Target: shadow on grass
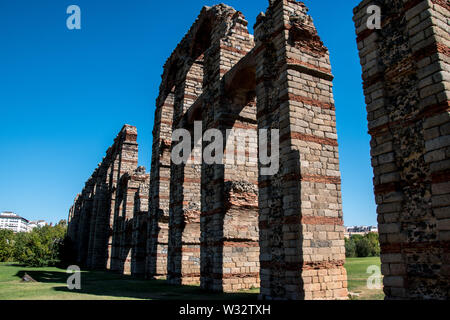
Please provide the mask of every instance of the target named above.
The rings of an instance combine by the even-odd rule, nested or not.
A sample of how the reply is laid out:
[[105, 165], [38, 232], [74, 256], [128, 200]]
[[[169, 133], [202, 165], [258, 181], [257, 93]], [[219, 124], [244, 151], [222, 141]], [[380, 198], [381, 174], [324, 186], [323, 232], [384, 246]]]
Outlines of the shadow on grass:
[[2, 264], [5, 266], [18, 267], [27, 267], [23, 264], [17, 263], [13, 262], [15, 263], [6, 263]]
[[245, 292], [239, 293], [213, 293], [202, 290], [199, 286], [181, 286], [169, 285], [163, 280], [148, 280], [137, 278], [131, 276], [118, 274], [108, 271], [82, 271], [81, 276], [81, 290], [69, 290], [67, 287], [67, 280], [70, 275], [62, 271], [49, 271], [21, 270], [15, 275], [21, 279], [26, 273], [39, 283], [55, 283], [53, 290], [62, 293], [61, 298], [64, 299], [63, 293], [76, 293], [100, 296], [106, 296], [118, 298], [126, 298], [160, 300], [256, 300], [258, 294]]

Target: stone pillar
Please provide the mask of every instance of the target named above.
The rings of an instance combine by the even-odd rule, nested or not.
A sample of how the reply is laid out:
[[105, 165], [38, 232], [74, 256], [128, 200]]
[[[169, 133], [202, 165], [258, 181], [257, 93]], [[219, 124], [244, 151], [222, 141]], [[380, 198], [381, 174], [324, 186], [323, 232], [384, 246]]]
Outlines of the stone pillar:
[[[133, 213], [134, 195], [133, 191], [128, 192], [127, 180], [137, 168], [138, 162], [138, 158], [137, 131], [135, 127], [125, 125], [122, 129], [115, 141], [117, 153], [118, 165], [117, 173], [119, 177], [117, 181], [114, 218], [112, 241], [111, 270], [124, 272], [125, 261], [132, 259], [127, 254], [127, 258], [124, 257], [124, 250], [128, 250], [131, 245], [131, 227], [128, 220], [132, 218]], [[124, 184], [119, 186], [119, 182]], [[122, 236], [127, 237], [124, 240]]]
[[[134, 197], [138, 187], [132, 194], [125, 197], [125, 205], [120, 201], [116, 202], [116, 196], [119, 190], [117, 186], [120, 179], [134, 174], [137, 167], [138, 159], [137, 130], [134, 126], [125, 125], [115, 139], [114, 143], [107, 151], [105, 156], [86, 184], [81, 195], [77, 197], [69, 219], [69, 237], [74, 239], [76, 243], [75, 248], [78, 263], [84, 267], [95, 269], [105, 269], [122, 270], [120, 257], [121, 251], [122, 223], [120, 214], [127, 211], [127, 204], [131, 211], [124, 217], [132, 218], [134, 203]], [[125, 185], [125, 194], [129, 191]], [[131, 239], [127, 245], [131, 247]]]
[[90, 222], [90, 226], [89, 241], [87, 261], [86, 264], [89, 269], [93, 269], [94, 251], [95, 242], [96, 228], [96, 221], [98, 217], [98, 204], [100, 189], [98, 173], [98, 167], [93, 176], [96, 182], [95, 186], [94, 186], [92, 206], [92, 212]]
[[[257, 173], [256, 158], [251, 165], [248, 160], [242, 163], [203, 164], [202, 168], [201, 263], [201, 288], [209, 290], [230, 292], [259, 286], [259, 260], [257, 210]], [[247, 22], [242, 14], [229, 7], [224, 6], [222, 14], [227, 20], [216, 24], [212, 31], [212, 45], [205, 57], [205, 88], [202, 118], [204, 130], [216, 129], [221, 132], [224, 143], [229, 142], [224, 152], [229, 151], [233, 153], [238, 142], [256, 145], [256, 107], [254, 99], [254, 88], [247, 88], [241, 92], [241, 97], [235, 92], [226, 92], [222, 79], [242, 58], [250, 52], [254, 45], [252, 36], [248, 33]], [[227, 130], [242, 129], [242, 134], [234, 132], [238, 135], [227, 138]], [[249, 154], [248, 144], [243, 152], [235, 155], [245, 159]], [[252, 78], [241, 80], [237, 74], [235, 82], [239, 83], [252, 82]], [[245, 137], [245, 130], [250, 130], [255, 136]], [[210, 143], [204, 141], [204, 148]]]
[[131, 259], [131, 275], [141, 277], [145, 276], [147, 252], [148, 230], [147, 221], [148, 215], [148, 209], [149, 181], [150, 175], [145, 173], [145, 168], [140, 166], [139, 181], [139, 187], [138, 191], [135, 195], [134, 203], [133, 224], [133, 233], [132, 246], [133, 244]]
[[256, 83], [258, 129], [279, 129], [280, 140], [279, 153], [280, 170], [275, 176], [262, 176], [260, 165], [259, 188], [259, 223], [260, 231], [261, 299], [347, 299], [345, 260], [344, 233], [341, 197], [341, 188], [334, 102], [332, 92], [332, 78], [328, 51], [321, 41], [303, 3], [290, 0], [272, 0], [266, 14], [260, 15], [255, 26]]
[[[171, 164], [170, 199], [169, 239], [168, 256], [168, 282], [174, 284], [198, 284], [200, 280], [200, 198], [201, 164], [195, 163], [193, 152], [187, 164]], [[186, 121], [186, 112], [202, 93], [203, 87], [203, 53], [196, 57], [186, 59], [184, 70], [179, 73], [177, 78], [184, 79], [176, 85], [175, 95], [173, 129], [185, 129], [189, 131], [192, 139], [192, 146], [196, 145], [194, 130], [194, 126]]]
[[[144, 167], [139, 167], [134, 173], [127, 173], [121, 177], [118, 186], [118, 199], [120, 199], [119, 207], [121, 208], [117, 222], [118, 223], [117, 242], [119, 246], [118, 253], [119, 254], [117, 271], [124, 274], [137, 273], [133, 268], [136, 264], [136, 258], [140, 259], [139, 264], [142, 276], [144, 274], [145, 256], [138, 246], [142, 246], [142, 243], [137, 244], [137, 239], [141, 241], [135, 231], [141, 231], [138, 224], [142, 224], [140, 208], [140, 198], [139, 191], [147, 182], [148, 178]], [[148, 192], [148, 187], [144, 189]], [[145, 209], [148, 211], [148, 205]], [[135, 229], [137, 224], [138, 230]], [[146, 233], [147, 229], [142, 233]], [[138, 249], [138, 253], [134, 252]]]
[[134, 204], [135, 197], [138, 190], [138, 185], [135, 183], [133, 175], [126, 174], [121, 179], [119, 185], [122, 202], [121, 206], [122, 210], [119, 221], [120, 222], [118, 234], [119, 251], [119, 267], [118, 271], [124, 274], [131, 274], [131, 261], [132, 239]]
[[170, 188], [170, 155], [174, 101], [174, 94], [171, 88], [162, 87], [160, 95], [157, 102], [157, 106], [155, 114], [155, 123], [153, 131], [153, 141], [152, 158], [150, 184], [148, 231], [149, 237], [147, 245], [147, 259], [146, 276], [150, 278], [158, 278], [165, 277], [167, 273], [168, 228], [169, 214]]
[[67, 236], [69, 239], [71, 246], [73, 246], [74, 254], [76, 254], [75, 245], [77, 243], [78, 239], [78, 233], [80, 221], [80, 199], [81, 195], [79, 194], [75, 197], [74, 203], [70, 209], [69, 213], [68, 224], [68, 229]]
[[107, 263], [107, 269], [112, 269], [113, 263], [112, 263], [114, 254], [113, 241], [113, 237], [115, 218], [116, 206], [117, 188], [117, 184], [120, 177], [119, 170], [119, 156], [117, 153], [117, 147], [113, 146], [112, 151], [112, 160], [110, 166], [108, 170], [108, 187], [107, 208], [105, 220], [106, 224], [107, 234], [107, 250], [108, 254]]
[[77, 263], [79, 254], [78, 248], [79, 238], [79, 234], [81, 215], [81, 194], [78, 194], [75, 199], [74, 203], [69, 212], [68, 227], [66, 242], [69, 246], [69, 257], [71, 260], [70, 262]]
[[88, 254], [90, 233], [93, 202], [93, 195], [94, 181], [91, 177], [86, 183], [81, 195], [82, 202], [80, 209], [80, 226], [78, 230], [77, 259], [77, 264], [82, 267], [87, 267]]
[[92, 255], [91, 268], [96, 269], [106, 269], [109, 260], [108, 245], [110, 217], [111, 213], [108, 204], [110, 196], [109, 188], [108, 188], [110, 176], [108, 172], [110, 166], [111, 156], [108, 152], [99, 168], [99, 175], [97, 182], [96, 198], [94, 204], [96, 214], [95, 225], [95, 231], [93, 235]]
[[[353, 11], [363, 75], [363, 85], [366, 98], [370, 133], [372, 137], [371, 144], [372, 165], [374, 170], [374, 187], [378, 216], [384, 289], [387, 299], [449, 299], [450, 275], [450, 135], [449, 100], [450, 93], [449, 40], [450, 5], [448, 1], [431, 0], [415, 1], [382, 0], [375, 3], [364, 1]], [[369, 29], [367, 23], [368, 18], [367, 7], [373, 4], [380, 6], [382, 15], [381, 29]]]

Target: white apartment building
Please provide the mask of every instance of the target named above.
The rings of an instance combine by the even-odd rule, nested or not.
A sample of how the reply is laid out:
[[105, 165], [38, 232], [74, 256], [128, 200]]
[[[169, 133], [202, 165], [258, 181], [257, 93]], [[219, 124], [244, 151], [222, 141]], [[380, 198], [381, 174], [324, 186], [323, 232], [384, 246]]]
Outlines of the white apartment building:
[[361, 235], [363, 236], [369, 233], [378, 233], [378, 227], [374, 226], [355, 226], [351, 227], [345, 227], [345, 231], [344, 234], [345, 238], [348, 238], [352, 236], [353, 235]]
[[28, 227], [30, 231], [35, 228], [38, 227], [43, 227], [47, 225], [47, 223], [43, 220], [39, 220], [37, 221], [30, 221], [28, 225]]
[[29, 221], [26, 219], [12, 212], [1, 212], [0, 215], [0, 229], [8, 229], [13, 231], [14, 232], [28, 232], [29, 230]]

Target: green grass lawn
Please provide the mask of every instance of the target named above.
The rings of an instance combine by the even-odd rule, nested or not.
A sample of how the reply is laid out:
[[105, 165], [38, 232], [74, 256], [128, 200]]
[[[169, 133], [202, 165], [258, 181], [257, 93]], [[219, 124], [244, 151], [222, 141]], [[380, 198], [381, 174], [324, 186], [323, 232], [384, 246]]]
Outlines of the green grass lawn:
[[357, 294], [353, 299], [362, 300], [380, 300], [384, 299], [384, 293], [382, 289], [376, 290], [373, 289], [371, 290], [367, 288], [367, 280], [373, 274], [367, 273], [368, 266], [374, 265], [380, 268], [381, 262], [379, 257], [369, 257], [367, 258], [347, 258], [346, 262], [345, 267], [347, 271], [348, 287], [349, 292]]
[[[86, 271], [81, 273], [81, 290], [70, 291], [65, 284], [69, 275], [62, 269], [52, 267], [42, 268], [30, 268], [11, 263], [0, 263], [0, 300], [18, 300], [22, 299], [35, 300], [129, 300], [151, 299], [156, 300], [229, 300], [233, 299], [242, 300], [256, 300], [258, 295], [258, 289], [232, 294], [215, 294], [203, 292], [198, 286], [175, 286], [166, 284], [165, 281], [159, 280], [150, 281], [103, 271]], [[349, 291], [361, 294], [356, 299], [382, 299], [384, 296], [380, 290], [367, 290], [366, 281], [369, 276], [366, 272], [368, 265], [380, 265], [379, 258], [356, 258], [348, 260], [346, 266], [348, 274], [348, 280]], [[21, 279], [25, 272], [38, 282], [22, 282]]]
[[[52, 267], [40, 268], [31, 268], [9, 263], [0, 263], [0, 300], [12, 299], [17, 300], [23, 299], [34, 300], [125, 300], [139, 300], [143, 299], [160, 300], [198, 300], [202, 299], [211, 300], [225, 300], [229, 299], [250, 300], [257, 300], [257, 290], [232, 294], [218, 294], [206, 293], [197, 286], [175, 286], [166, 284], [163, 280], [157, 280], [153, 281], [133, 278], [129, 276], [121, 275], [110, 272], [98, 271], [86, 271], [81, 273], [81, 290], [69, 290], [66, 285], [67, 278], [71, 275], [66, 274], [66, 270]], [[22, 282], [21, 279], [25, 272], [38, 282]]]

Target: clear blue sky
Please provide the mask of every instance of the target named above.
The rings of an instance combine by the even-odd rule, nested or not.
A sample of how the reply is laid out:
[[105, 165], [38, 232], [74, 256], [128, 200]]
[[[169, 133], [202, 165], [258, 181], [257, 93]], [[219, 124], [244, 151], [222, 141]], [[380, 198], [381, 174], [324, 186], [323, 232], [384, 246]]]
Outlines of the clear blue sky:
[[[0, 210], [14, 211], [29, 219], [43, 219], [53, 222], [66, 218], [74, 198], [102, 158], [118, 132], [125, 123], [137, 126], [140, 151], [139, 164], [150, 168], [153, 118], [163, 64], [194, 21], [203, 6], [217, 4], [221, 1], [199, 0], [148, 1], [140, 0], [116, 1], [96, 0], [11, 0], [0, 2], [0, 176]], [[322, 39], [330, 50], [333, 71], [343, 188], [344, 218], [346, 225], [367, 225], [376, 223], [365, 106], [361, 82], [361, 70], [357, 53], [352, 15], [352, 10], [360, 1], [306, 0]], [[266, 11], [268, 0], [228, 1], [222, 1], [243, 12], [249, 22], [250, 32], [260, 11]], [[82, 30], [71, 31], [66, 28], [66, 8], [73, 3], [81, 7], [82, 14]]]

